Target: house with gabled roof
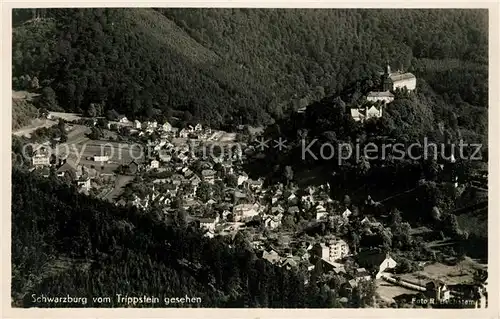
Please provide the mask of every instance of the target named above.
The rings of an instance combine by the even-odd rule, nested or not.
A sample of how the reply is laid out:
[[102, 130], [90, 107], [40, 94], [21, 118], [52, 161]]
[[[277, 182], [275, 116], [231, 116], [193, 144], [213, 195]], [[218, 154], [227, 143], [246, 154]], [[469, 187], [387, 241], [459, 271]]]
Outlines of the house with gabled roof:
[[67, 176], [74, 180], [80, 177], [78, 174], [77, 166], [73, 160], [69, 159], [67, 159], [63, 165], [59, 167], [56, 171], [56, 175], [60, 177]]
[[360, 251], [356, 257], [358, 264], [363, 267], [374, 271], [375, 277], [377, 279], [381, 277], [383, 272], [389, 269], [393, 269], [397, 266], [397, 262], [391, 257], [389, 253], [385, 253], [377, 249], [372, 249], [370, 250], [366, 250]]
[[262, 258], [268, 261], [273, 264], [274, 264], [278, 263], [281, 259], [281, 258], [277, 252], [275, 250], [271, 249], [269, 251], [265, 250], [263, 253]]
[[162, 130], [165, 132], [170, 132], [172, 130], [172, 126], [167, 120], [162, 126]]
[[202, 178], [202, 180], [207, 182], [211, 184], [213, 184], [215, 181], [215, 177], [216, 173], [214, 170], [208, 169], [206, 169], [201, 172]]

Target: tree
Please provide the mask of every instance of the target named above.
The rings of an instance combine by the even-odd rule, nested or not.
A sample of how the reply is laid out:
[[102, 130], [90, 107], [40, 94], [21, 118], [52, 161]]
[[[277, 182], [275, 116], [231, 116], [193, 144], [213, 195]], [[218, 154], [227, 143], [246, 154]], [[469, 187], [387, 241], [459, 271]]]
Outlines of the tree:
[[96, 127], [103, 129], [107, 129], [108, 124], [108, 120], [104, 118], [100, 118], [97, 120]]
[[459, 225], [457, 220], [456, 215], [452, 214], [448, 214], [445, 219], [444, 224], [445, 222], [445, 230], [450, 234], [453, 236], [460, 234], [460, 230]]
[[92, 140], [99, 140], [103, 135], [102, 130], [98, 128], [94, 127], [91, 128], [91, 133], [87, 136]]
[[173, 222], [176, 224], [174, 225], [176, 225], [183, 228], [187, 225], [187, 215], [185, 210], [181, 207], [174, 212]]
[[196, 194], [196, 196], [202, 200], [203, 202], [207, 202], [211, 197], [211, 185], [208, 183], [204, 181], [197, 187]]
[[54, 90], [50, 87], [44, 87], [41, 92], [41, 106], [48, 109], [52, 109], [56, 107], [57, 107], [57, 103], [56, 94]]
[[345, 195], [343, 201], [343, 202], [345, 206], [350, 206], [351, 204], [351, 200], [349, 196], [350, 195]]
[[109, 110], [106, 114], [106, 118], [111, 121], [115, 121], [118, 118], [119, 114], [115, 109], [113, 109]]
[[233, 174], [228, 174], [225, 179], [228, 186], [231, 187], [237, 187], [238, 185], [238, 178], [237, 176]]
[[93, 118], [97, 116], [97, 111], [95, 106], [94, 103], [91, 103], [88, 110], [88, 116]]
[[374, 280], [367, 281], [360, 281], [360, 282], [353, 292], [353, 302], [356, 306], [361, 308], [366, 307], [373, 307], [377, 295], [376, 290], [377, 290], [377, 286]]
[[40, 87], [38, 78], [36, 76], [31, 80], [30, 87], [33, 89], [39, 89]]
[[415, 267], [413, 265], [411, 261], [406, 258], [400, 258], [400, 260], [398, 260], [398, 264], [396, 270], [397, 273], [410, 273], [414, 271], [415, 271]]
[[292, 166], [286, 166], [284, 170], [284, 176], [286, 180], [286, 184], [289, 185], [289, 184], [293, 178], [293, 171], [291, 167]]
[[441, 213], [438, 207], [436, 206], [435, 205], [432, 209], [432, 218], [437, 221], [441, 220]]
[[47, 117], [49, 114], [48, 110], [46, 108], [42, 107], [43, 108], [38, 109], [39, 117], [46, 118], [47, 118]]
[[357, 233], [353, 232], [352, 235], [352, 240], [353, 252], [356, 253], [358, 252], [358, 250], [360, 243], [360, 237]]

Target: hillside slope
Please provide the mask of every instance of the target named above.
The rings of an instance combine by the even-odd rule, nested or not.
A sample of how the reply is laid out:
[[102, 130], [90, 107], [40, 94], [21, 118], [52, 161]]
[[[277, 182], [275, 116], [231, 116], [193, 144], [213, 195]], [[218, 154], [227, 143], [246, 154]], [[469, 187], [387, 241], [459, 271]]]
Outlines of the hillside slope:
[[[317, 289], [304, 285], [304, 276], [300, 270], [290, 271], [273, 265], [264, 260], [257, 258], [249, 242], [240, 234], [234, 240], [219, 238], [210, 240], [202, 237], [197, 228], [186, 225], [181, 215], [174, 217], [174, 224], [168, 226], [153, 213], [144, 214], [132, 208], [123, 208], [77, 193], [75, 189], [63, 184], [54, 177], [46, 179], [14, 169], [12, 179], [12, 293], [14, 307], [48, 306], [52, 305], [33, 303], [32, 294], [51, 296], [76, 296], [89, 298], [87, 304], [58, 304], [51, 306], [83, 307], [123, 307], [127, 305], [118, 303], [115, 297], [117, 293], [130, 296], [158, 296], [162, 301], [158, 304], [144, 304], [128, 305], [138, 307], [165, 307], [163, 297], [201, 297], [201, 303], [178, 305], [192, 307], [328, 307], [336, 298], [331, 294], [320, 296]], [[92, 304], [92, 297], [112, 296], [112, 303]]]
[[[453, 91], [468, 103], [484, 107], [485, 100], [478, 96], [487, 90], [487, 66], [487, 15], [485, 10], [307, 10], [239, 9], [56, 9], [38, 10], [39, 19], [29, 20], [30, 14], [19, 10], [14, 13], [13, 54], [14, 59], [13, 74], [17, 78], [23, 75], [38, 76], [42, 85], [52, 87], [56, 92], [60, 106], [69, 111], [85, 111], [92, 102], [105, 104], [104, 110], [114, 108], [132, 117], [150, 116], [167, 117], [176, 114], [186, 121], [201, 120], [213, 126], [243, 122], [258, 124], [267, 122], [270, 116], [281, 118], [291, 109], [306, 105], [325, 96], [337, 94], [356, 81], [373, 76], [388, 59], [394, 68], [402, 67], [427, 80], [434, 78], [434, 72], [443, 72], [440, 61], [460, 61], [460, 66], [441, 78], [453, 81], [469, 64], [481, 66], [481, 77], [472, 80], [472, 89], [463, 89], [468, 81], [465, 76]], [[14, 87], [21, 85], [14, 79]]]
[[32, 100], [28, 97], [22, 92], [13, 92], [12, 103], [12, 130], [16, 130], [24, 126], [29, 124], [33, 119], [37, 117], [38, 113], [37, 108], [33, 105]]

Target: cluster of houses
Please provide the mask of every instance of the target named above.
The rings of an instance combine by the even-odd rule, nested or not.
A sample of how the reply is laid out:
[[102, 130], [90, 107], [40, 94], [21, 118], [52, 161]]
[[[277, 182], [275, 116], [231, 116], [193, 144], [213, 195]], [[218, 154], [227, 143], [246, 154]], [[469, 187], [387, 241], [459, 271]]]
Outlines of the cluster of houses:
[[120, 115], [116, 118], [116, 122], [108, 122], [108, 129], [111, 129], [113, 124], [118, 124], [121, 126], [129, 128], [131, 134], [138, 134], [139, 136], [143, 136], [151, 134], [155, 132], [161, 134], [163, 138], [171, 138], [175, 137], [182, 138], [197, 138], [201, 139], [209, 137], [212, 133], [211, 128], [203, 128], [202, 124], [198, 123], [194, 125], [189, 125], [186, 127], [179, 130], [177, 127], [173, 127], [171, 123], [167, 121], [163, 124], [160, 124], [154, 120], [141, 122], [137, 119], [133, 121], [128, 120], [124, 115]]
[[[262, 241], [255, 241], [254, 246], [259, 252], [262, 258], [275, 265], [281, 267], [286, 267], [287, 269], [300, 267], [305, 270], [307, 270], [310, 276], [314, 272], [318, 275], [329, 274], [336, 275], [341, 284], [341, 292], [348, 294], [362, 282], [380, 278], [382, 273], [389, 271], [397, 266], [396, 261], [388, 254], [375, 249], [363, 251], [357, 254], [350, 251], [348, 243], [342, 239], [338, 238], [331, 238], [331, 239], [320, 241], [315, 243], [307, 242], [292, 242], [289, 249], [282, 249], [276, 248], [271, 245], [262, 244]], [[344, 262], [347, 257], [353, 257], [359, 266], [351, 269], [347, 268]]]
[[[242, 153], [228, 153], [224, 156], [199, 159], [191, 144], [184, 141], [175, 143], [174, 138], [192, 138], [201, 139], [211, 134], [211, 130], [199, 124], [178, 130], [174, 128], [167, 122], [160, 126], [156, 121], [130, 122], [123, 116], [119, 123], [130, 124], [140, 134], [159, 133], [159, 138], [151, 142], [152, 149], [145, 161], [140, 163], [133, 161], [121, 167], [126, 175], [142, 175], [150, 172], [152, 177], [144, 180], [148, 190], [146, 194], [134, 194], [127, 198], [123, 197], [115, 204], [134, 206], [142, 210], [153, 206], [162, 210], [167, 220], [178, 207], [173, 208], [174, 201], [180, 205], [204, 232], [206, 237], [231, 236], [244, 229], [254, 233], [258, 239], [251, 242], [262, 259], [281, 267], [291, 268], [302, 267], [310, 273], [319, 271], [318, 266], [323, 274], [332, 273], [341, 279], [342, 291], [350, 292], [363, 281], [382, 278], [384, 273], [397, 267], [397, 262], [388, 254], [376, 249], [360, 250], [351, 248], [346, 240], [337, 237], [331, 238], [318, 237], [310, 242], [293, 241], [289, 248], [275, 243], [264, 235], [262, 229], [278, 234], [286, 216], [293, 216], [306, 211], [316, 223], [328, 222], [340, 226], [348, 225], [355, 215], [348, 207], [340, 205], [330, 197], [330, 185], [312, 186], [302, 189], [292, 185], [284, 186], [281, 182], [265, 187], [263, 179], [251, 179], [243, 169], [242, 161], [246, 155], [250, 154], [255, 150], [249, 147]], [[58, 177], [70, 177], [82, 191], [88, 192], [91, 188], [91, 181], [103, 173], [76, 163], [70, 159], [54, 162], [48, 149], [42, 145], [34, 150], [32, 160], [33, 168], [42, 168], [44, 176], [48, 176], [53, 169]], [[381, 117], [383, 103], [391, 103], [393, 95], [388, 91], [372, 92], [366, 97], [373, 102], [384, 102], [371, 106], [379, 111], [379, 116], [371, 108], [360, 113], [360, 118]], [[392, 89], [406, 83], [408, 89], [414, 89], [414, 82], [411, 77], [390, 73], [389, 66], [385, 73], [385, 85], [391, 81]], [[445, 283], [431, 282], [426, 287], [428, 294], [444, 301], [450, 298], [449, 291]], [[223, 188], [223, 196], [200, 196], [198, 191], [204, 184]], [[379, 221], [365, 216], [360, 223], [367, 230], [383, 227]], [[354, 258], [358, 266], [347, 270], [345, 258]], [[106, 155], [92, 157], [94, 162], [101, 163], [110, 161]], [[369, 197], [368, 204], [377, 205]], [[232, 177], [233, 183], [227, 183], [228, 177]]]
[[59, 177], [68, 179], [75, 182], [80, 191], [87, 193], [91, 190], [91, 180], [100, 175], [100, 174], [96, 169], [84, 166], [85, 165], [78, 164], [73, 160], [69, 158], [64, 160], [55, 158], [51, 162], [51, 154], [48, 150], [46, 145], [40, 145], [34, 150], [34, 154], [32, 158], [32, 170], [37, 170], [44, 177], [49, 177], [51, 173], [51, 170], [54, 170], [55, 175]]

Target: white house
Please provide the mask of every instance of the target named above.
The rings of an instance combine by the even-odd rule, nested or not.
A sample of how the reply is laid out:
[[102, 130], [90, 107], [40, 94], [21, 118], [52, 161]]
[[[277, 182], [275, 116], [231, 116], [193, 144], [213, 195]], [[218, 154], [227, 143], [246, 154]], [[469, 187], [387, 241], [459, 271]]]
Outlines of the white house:
[[324, 212], [316, 212], [316, 220], [319, 221], [323, 219], [327, 216], [327, 212], [326, 211]]
[[166, 152], [159, 152], [159, 157], [161, 161], [166, 162], [170, 162], [172, 158], [172, 156]]
[[202, 180], [203, 180], [211, 184], [214, 184], [215, 180], [215, 176], [216, 172], [214, 170], [206, 169], [207, 170], [202, 170], [201, 174], [202, 176]]
[[186, 154], [182, 153], [177, 155], [178, 160], [180, 160], [183, 164], [188, 163], [186, 162], [190, 159], [189, 158]]
[[347, 243], [344, 240], [340, 239], [336, 239], [331, 242], [330, 243], [330, 260], [334, 261], [340, 259], [341, 259], [349, 255], [349, 247]]
[[264, 220], [264, 224], [266, 228], [267, 227], [271, 229], [274, 229], [280, 226], [281, 224], [282, 217], [283, 215], [281, 214], [279, 214], [275, 216], [269, 216]]
[[89, 191], [91, 187], [91, 185], [90, 178], [86, 177], [81, 177], [77, 182], [77, 186], [81, 189], [79, 190]]
[[350, 215], [351, 217], [352, 213], [348, 208], [342, 213], [342, 217], [345, 219], [348, 219]]
[[261, 179], [254, 180], [252, 179], [247, 179], [246, 183], [248, 188], [254, 191], [258, 191], [262, 188], [263, 184], [263, 180]]
[[325, 260], [331, 262], [341, 259], [349, 255], [349, 246], [344, 240], [340, 239], [335, 239], [328, 243], [319, 243], [315, 245], [312, 250], [316, 255]]
[[271, 251], [264, 251], [263, 254], [262, 258], [268, 261], [273, 264], [274, 264], [280, 261], [281, 259], [281, 258], [277, 252], [273, 250], [269, 250]]
[[351, 116], [356, 122], [361, 121], [362, 123], [365, 119], [366, 115], [366, 111], [365, 109], [352, 108], [350, 109], [351, 115]]
[[319, 257], [324, 260], [329, 260], [329, 247], [324, 243], [318, 243], [314, 245], [312, 249], [313, 253]]
[[172, 130], [172, 126], [168, 121], [166, 122], [162, 125], [162, 130], [165, 132], [170, 132]]
[[140, 121], [136, 120], [134, 122], [134, 128], [137, 129], [141, 129], [142, 127], [142, 125]]
[[252, 204], [238, 204], [240, 205], [235, 205], [233, 208], [233, 215], [236, 221], [245, 220], [246, 220], [250, 219], [259, 214], [256, 206]]
[[219, 216], [214, 217], [216, 218], [204, 218], [199, 220], [200, 224], [200, 227], [206, 229], [206, 230], [214, 232], [216, 226], [219, 221]]
[[188, 137], [190, 132], [186, 129], [184, 128], [180, 130], [179, 133], [179, 137], [182, 138], [186, 138]]
[[35, 152], [33, 157], [32, 158], [32, 162], [33, 166], [46, 166], [50, 165], [50, 158], [49, 153], [46, 148], [42, 146], [38, 148]]
[[118, 122], [121, 123], [128, 123], [129, 121], [126, 116], [122, 115], [118, 116]]
[[387, 65], [383, 74], [383, 91], [393, 90], [405, 88], [410, 91], [415, 90], [416, 86], [416, 78], [414, 74], [406, 72], [406, 74], [400, 70], [396, 72], [391, 72], [391, 69], [389, 65]]
[[377, 106], [373, 105], [371, 107], [366, 110], [366, 118], [367, 120], [371, 118], [378, 118], [382, 117], [382, 109], [383, 109], [381, 105]]
[[199, 123], [195, 125], [194, 130], [194, 131], [199, 132], [201, 132], [203, 129], [201, 124]]
[[415, 90], [416, 86], [416, 76], [411, 73], [404, 73], [400, 71], [393, 73], [391, 73], [389, 77], [392, 82], [393, 88], [393, 90], [405, 88], [410, 91]]
[[158, 169], [159, 167], [159, 161], [157, 160], [152, 160], [150, 163], [150, 168], [153, 169]]
[[358, 121], [363, 122], [371, 118], [378, 118], [382, 117], [382, 109], [383, 111], [382, 105], [378, 105], [378, 106], [373, 105], [368, 108], [369, 107], [354, 108], [350, 109], [352, 119], [353, 118], [357, 123]]
[[105, 155], [103, 156], [94, 156], [93, 159], [95, 162], [105, 162], [109, 161], [109, 156]]
[[238, 175], [237, 182], [238, 186], [242, 185], [244, 183], [248, 180], [248, 175], [245, 173], [243, 172]]

